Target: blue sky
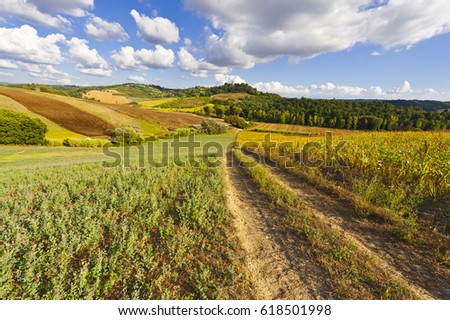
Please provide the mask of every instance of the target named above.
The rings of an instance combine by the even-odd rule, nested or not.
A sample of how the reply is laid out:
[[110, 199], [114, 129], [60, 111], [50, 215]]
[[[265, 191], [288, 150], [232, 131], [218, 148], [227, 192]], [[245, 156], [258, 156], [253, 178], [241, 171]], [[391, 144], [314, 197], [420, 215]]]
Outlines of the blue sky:
[[129, 82], [153, 84], [174, 88], [201, 85], [211, 86], [227, 82], [246, 82], [263, 91], [275, 92], [285, 96], [323, 98], [369, 98], [450, 100], [450, 0], [336, 0], [331, 2], [326, 0], [105, 0], [2, 0], [0, 4], [0, 82], [90, 85], [102, 85]]

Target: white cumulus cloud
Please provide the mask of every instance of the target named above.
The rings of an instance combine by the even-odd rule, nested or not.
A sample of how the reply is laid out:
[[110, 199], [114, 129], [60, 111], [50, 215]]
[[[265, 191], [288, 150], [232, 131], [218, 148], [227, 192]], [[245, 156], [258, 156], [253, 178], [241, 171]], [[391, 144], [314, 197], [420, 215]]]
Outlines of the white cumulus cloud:
[[7, 59], [13, 59], [26, 62], [50, 64], [58, 64], [62, 62], [62, 57], [60, 48], [57, 44], [65, 41], [65, 37], [60, 34], [51, 34], [46, 37], [40, 37], [36, 29], [27, 25], [24, 25], [18, 28], [0, 28], [0, 58]]
[[14, 2], [27, 2], [34, 5], [41, 11], [49, 13], [61, 13], [66, 14], [77, 17], [82, 17], [87, 15], [87, 9], [94, 9], [94, 0], [61, 0], [57, 1], [53, 0], [28, 0], [26, 1], [20, 0]]
[[135, 75], [132, 75], [128, 76], [127, 80], [137, 83], [141, 84], [145, 84], [148, 83], [148, 82], [145, 77]]
[[67, 73], [61, 71], [57, 69], [52, 65], [46, 64], [34, 64], [22, 62], [18, 62], [20, 66], [23, 71], [27, 72], [30, 77], [36, 78], [42, 81], [46, 81], [55, 82], [62, 84], [71, 84], [71, 76]]
[[300, 95], [311, 97], [316, 97], [339, 98], [359, 98], [363, 97], [367, 91], [367, 89], [360, 87], [355, 86], [337, 85], [331, 82], [323, 84], [314, 84], [308, 87], [304, 87], [300, 86], [298, 87]]
[[14, 69], [18, 68], [17, 64], [16, 64], [10, 60], [0, 59], [0, 68], [7, 69]]
[[228, 0], [225, 6], [222, 0], [184, 0], [185, 8], [196, 12], [210, 20], [215, 30], [208, 38], [205, 45], [205, 60], [218, 66], [239, 67], [251, 67], [256, 63], [269, 61], [281, 56], [294, 57], [295, 60], [309, 59], [324, 53], [348, 50], [358, 43], [367, 43], [379, 45], [386, 50], [400, 46], [410, 46], [438, 35], [450, 32], [450, 1], [437, 0], [421, 1], [395, 0], [374, 2], [367, 0], [336, 0], [331, 2], [327, 0]]
[[94, 5], [94, 0], [66, 0], [62, 1], [46, 0], [2, 0], [0, 3], [0, 12], [19, 18], [32, 23], [40, 24], [45, 26], [64, 30], [69, 28], [71, 24], [68, 19], [59, 14], [66, 14], [71, 16], [80, 17], [87, 15], [86, 9], [91, 9]]
[[410, 83], [408, 81], [404, 81], [402, 85], [400, 87], [396, 87], [392, 89], [387, 92], [389, 94], [400, 94], [409, 93], [413, 93], [414, 91], [411, 87]]
[[160, 17], [151, 18], [143, 14], [138, 14], [140, 13], [133, 9], [130, 13], [134, 19], [138, 28], [138, 35], [143, 39], [153, 44], [158, 44], [177, 43], [180, 39], [179, 35], [179, 31], [175, 23], [166, 18]]
[[105, 59], [100, 56], [96, 49], [90, 49], [87, 40], [81, 39], [75, 37], [70, 40], [66, 42], [69, 49], [69, 54], [73, 60], [77, 63], [76, 66], [80, 73], [92, 75], [97, 76], [111, 76], [113, 69]]
[[298, 97], [304, 96], [314, 98], [354, 98], [363, 97], [367, 90], [365, 88], [349, 86], [339, 86], [330, 82], [323, 84], [314, 84], [306, 87], [301, 85], [295, 86], [288, 86], [276, 81], [266, 83], [260, 82], [253, 85], [257, 90], [264, 92], [276, 93], [283, 96]]
[[264, 83], [260, 81], [252, 86], [260, 91], [280, 94], [281, 96], [292, 97], [298, 97], [317, 98], [330, 99], [334, 98], [341, 99], [422, 99], [445, 99], [446, 93], [437, 91], [431, 88], [421, 89], [414, 89], [408, 81], [404, 81], [403, 85], [386, 90], [379, 86], [372, 86], [368, 88], [358, 87], [360, 86], [338, 85], [331, 82], [320, 84], [314, 84], [307, 86], [300, 85], [294, 86], [288, 86], [276, 81]]
[[221, 85], [228, 83], [235, 84], [246, 83], [246, 81], [239, 76], [235, 75], [229, 75], [219, 74], [215, 74], [215, 78], [217, 82]]
[[178, 53], [179, 62], [179, 66], [181, 70], [191, 72], [191, 75], [198, 77], [207, 77], [210, 72], [220, 74], [225, 74], [229, 72], [229, 68], [224, 67], [220, 67], [213, 64], [205, 61], [201, 59], [202, 60], [197, 60], [186, 48], [182, 47]]
[[129, 36], [118, 22], [110, 22], [102, 19], [102, 18], [94, 16], [87, 21], [85, 28], [85, 32], [90, 36], [95, 39], [100, 40], [112, 40], [125, 41], [129, 39]]
[[174, 52], [170, 49], [166, 49], [160, 45], [156, 45], [155, 50], [151, 50], [145, 49], [136, 50], [132, 47], [128, 46], [122, 47], [120, 51], [115, 51], [111, 56], [119, 69], [126, 70], [146, 70], [150, 68], [160, 68], [160, 69], [173, 67], [175, 56]]
[[298, 88], [284, 85], [277, 81], [273, 81], [271, 82], [265, 82], [267, 83], [260, 82], [253, 85], [253, 87], [254, 87], [260, 91], [264, 92], [275, 93], [285, 96], [295, 96], [299, 94], [299, 90]]
[[371, 88], [373, 93], [376, 95], [375, 97], [387, 99], [440, 99], [438, 98], [446, 99], [439, 96], [444, 96], [444, 93], [440, 93], [432, 88], [419, 89], [413, 88], [409, 81], [405, 80], [400, 86], [396, 86], [392, 88], [384, 91], [381, 87], [377, 86]]

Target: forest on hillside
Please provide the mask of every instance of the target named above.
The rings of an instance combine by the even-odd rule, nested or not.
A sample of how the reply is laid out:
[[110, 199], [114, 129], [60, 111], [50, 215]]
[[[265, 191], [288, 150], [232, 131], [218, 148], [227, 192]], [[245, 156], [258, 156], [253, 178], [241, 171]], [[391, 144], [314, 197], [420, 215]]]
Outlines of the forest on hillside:
[[262, 94], [255, 96], [245, 97], [237, 104], [242, 111], [242, 116], [251, 121], [259, 121], [273, 123], [305, 125], [334, 128], [366, 130], [424, 130], [428, 131], [437, 130], [444, 130], [450, 127], [450, 110], [429, 111], [419, 108], [396, 106], [391, 103], [380, 101], [351, 101], [339, 100], [309, 99], [305, 98], [297, 99], [284, 98], [274, 94]]

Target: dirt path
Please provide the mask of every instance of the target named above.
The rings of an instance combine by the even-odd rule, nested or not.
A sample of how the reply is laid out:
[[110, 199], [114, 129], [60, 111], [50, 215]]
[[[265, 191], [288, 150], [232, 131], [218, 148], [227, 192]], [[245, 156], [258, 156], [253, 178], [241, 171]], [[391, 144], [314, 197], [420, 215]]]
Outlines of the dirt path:
[[298, 197], [316, 217], [323, 219], [346, 234], [350, 238], [354, 239], [364, 248], [370, 251], [371, 255], [380, 262], [380, 268], [385, 267], [402, 276], [418, 294], [420, 298], [450, 299], [450, 273], [448, 268], [437, 266], [431, 257], [433, 253], [427, 252], [423, 249], [406, 244], [397, 239], [386, 226], [381, 225], [358, 218], [353, 208], [344, 201], [318, 190], [299, 177], [294, 175], [283, 169], [271, 167], [270, 171], [284, 185], [295, 192]]
[[232, 166], [233, 157], [232, 153], [228, 153], [225, 173], [228, 187], [227, 194], [229, 207], [234, 217], [235, 227], [238, 238], [246, 255], [245, 261], [248, 272], [248, 276], [254, 285], [256, 293], [255, 299], [269, 300], [276, 299], [302, 300], [309, 299], [333, 299], [329, 284], [325, 278], [326, 272], [308, 254], [309, 243], [301, 240], [291, 232], [277, 227], [275, 223], [277, 218], [277, 209], [271, 208], [267, 198], [258, 192], [258, 188], [236, 163]]

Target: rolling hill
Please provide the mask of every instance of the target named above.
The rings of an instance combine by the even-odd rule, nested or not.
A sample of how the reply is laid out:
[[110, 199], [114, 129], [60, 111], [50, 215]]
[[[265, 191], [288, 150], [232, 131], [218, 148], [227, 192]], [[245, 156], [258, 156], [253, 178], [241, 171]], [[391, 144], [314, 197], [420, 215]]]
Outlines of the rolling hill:
[[7, 109], [28, 114], [35, 118], [39, 118], [45, 122], [49, 129], [48, 138], [60, 140], [73, 138], [104, 137], [113, 129], [119, 127], [137, 127], [142, 129], [144, 136], [163, 135], [173, 130], [199, 125], [205, 117], [184, 113], [164, 112], [139, 108], [129, 105], [109, 104], [83, 99], [74, 98], [69, 96], [14, 88], [0, 87], [0, 109]]

